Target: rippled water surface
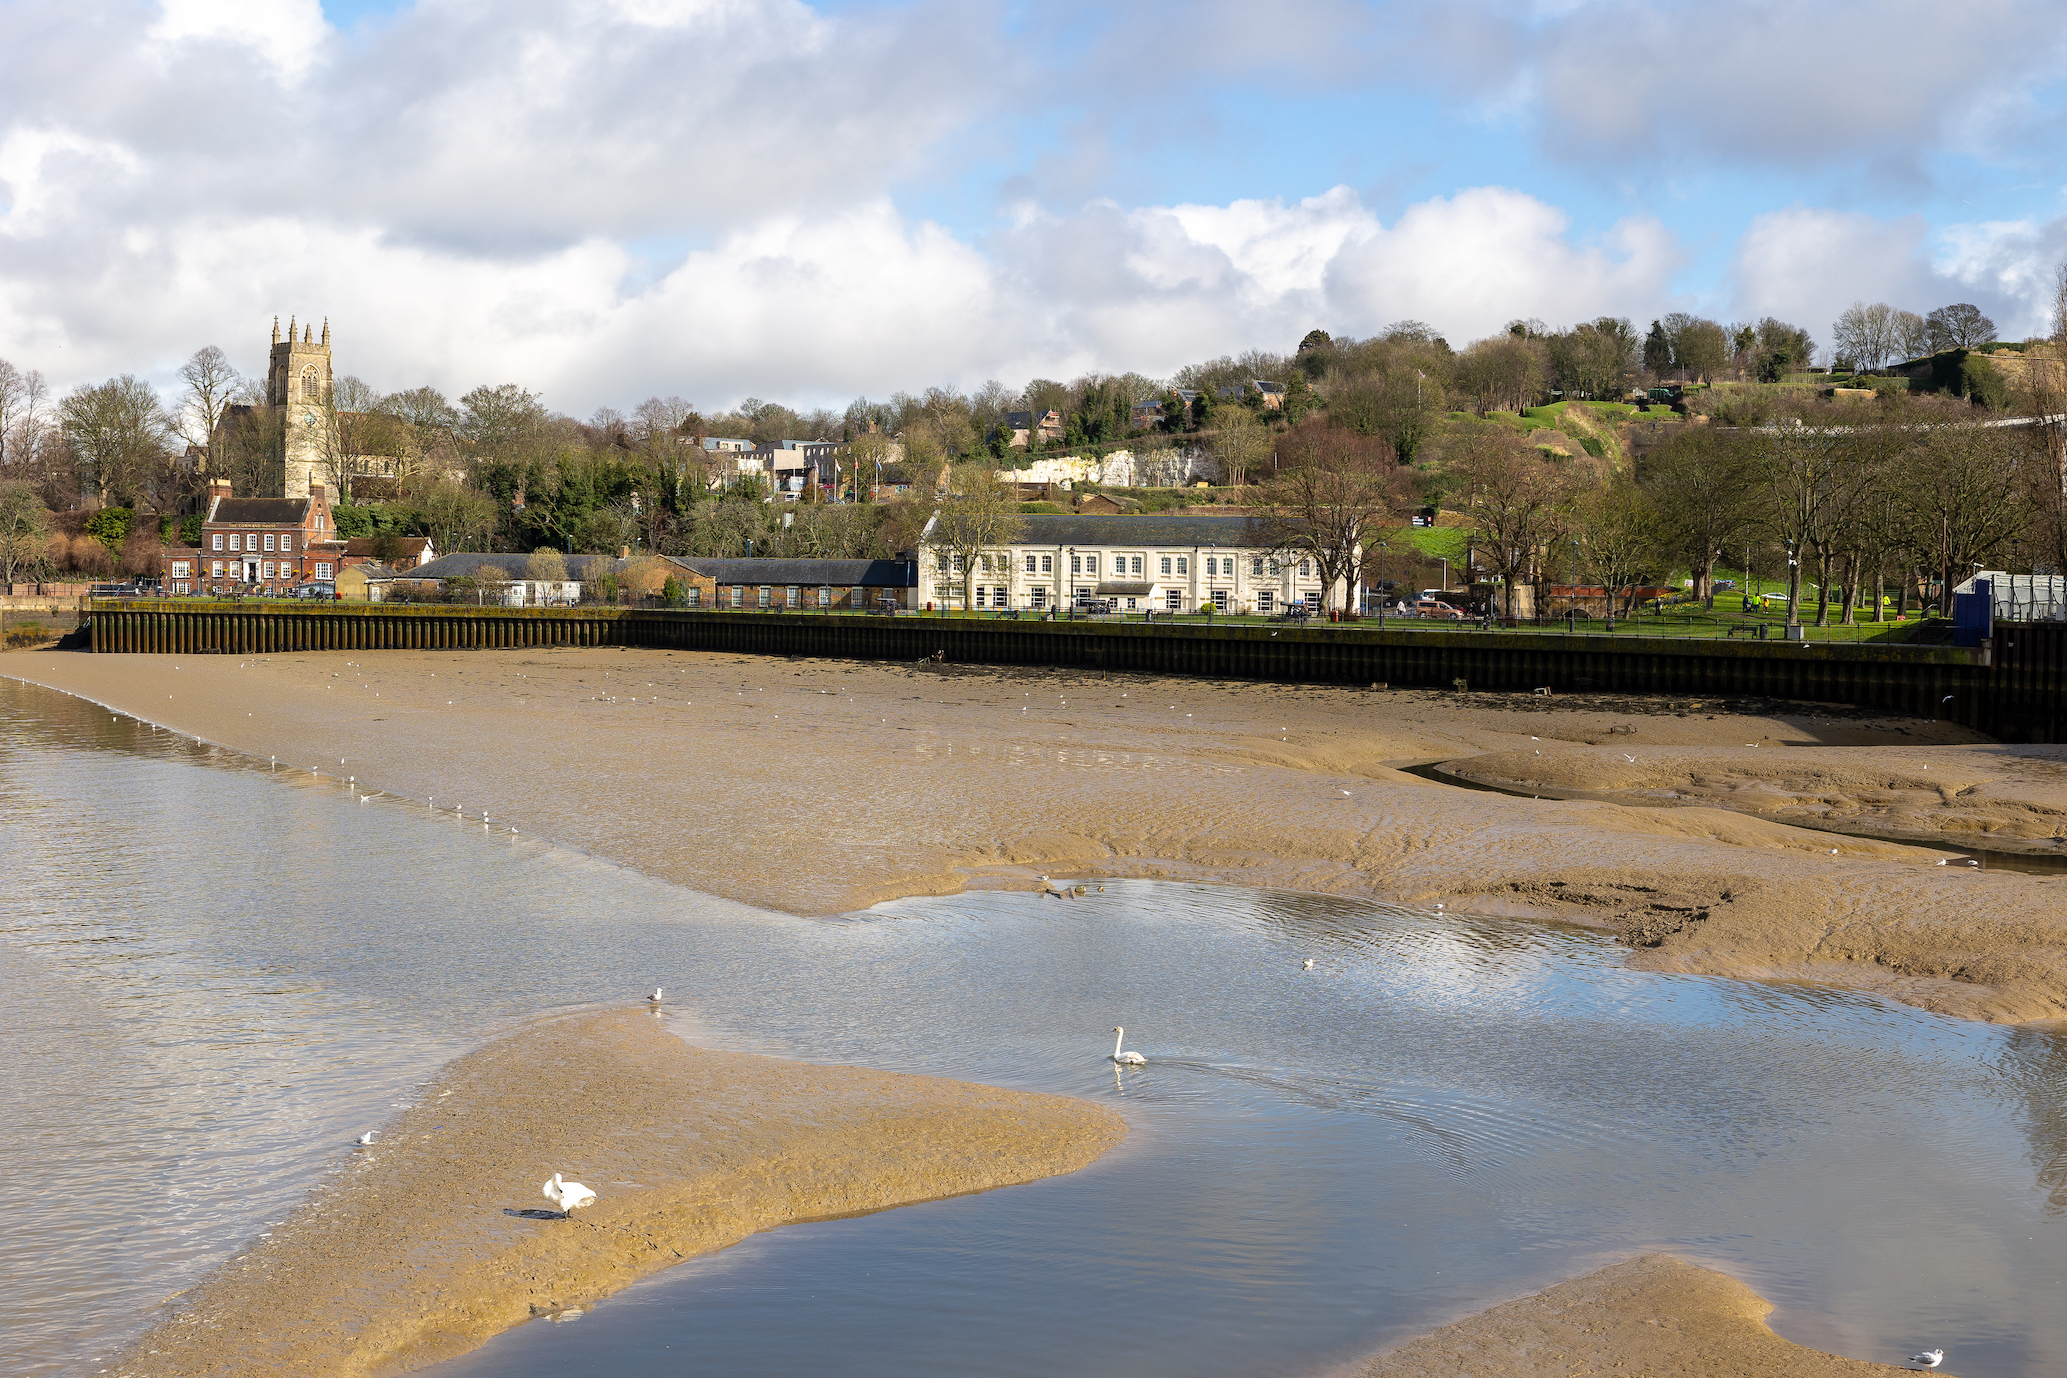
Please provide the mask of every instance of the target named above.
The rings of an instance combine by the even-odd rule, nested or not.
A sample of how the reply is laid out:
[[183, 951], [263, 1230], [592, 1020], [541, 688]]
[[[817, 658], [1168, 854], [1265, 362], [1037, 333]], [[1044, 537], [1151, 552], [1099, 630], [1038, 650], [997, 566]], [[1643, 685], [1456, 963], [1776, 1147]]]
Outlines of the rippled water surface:
[[[769, 916], [393, 799], [359, 804], [338, 779], [242, 761], [59, 696], [3, 682], [0, 696], [0, 1149], [18, 1188], [0, 1252], [10, 1302], [0, 1372], [93, 1373], [107, 1349], [287, 1209], [437, 1064], [529, 1015], [671, 987], [688, 1036], [713, 1044], [1108, 1099], [1133, 1123], [1129, 1143], [1091, 1170], [1019, 1189], [773, 1232], [645, 1282], [570, 1324], [526, 1326], [438, 1372], [456, 1374], [1303, 1375], [1612, 1258], [1659, 1246], [1723, 1267], [1778, 1303], [1777, 1328], [1803, 1342], [1883, 1361], [1939, 1344], [1962, 1375], [2067, 1371], [2067, 1045], [2049, 1035], [1949, 1021], [1853, 995], [1628, 972], [1595, 935], [1298, 896], [1128, 882], [1070, 903], [999, 894], [904, 902], [836, 922]], [[693, 807], [694, 780], [626, 782], [626, 807]], [[1102, 1059], [1117, 1021], [1151, 1064], [1120, 1075]]]

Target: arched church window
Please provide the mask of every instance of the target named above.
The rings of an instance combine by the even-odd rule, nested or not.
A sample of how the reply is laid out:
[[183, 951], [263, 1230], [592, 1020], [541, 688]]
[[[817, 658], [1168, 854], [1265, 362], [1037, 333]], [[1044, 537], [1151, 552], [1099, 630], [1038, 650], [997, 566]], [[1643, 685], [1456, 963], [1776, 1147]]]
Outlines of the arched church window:
[[315, 401], [320, 400], [320, 394], [317, 371], [312, 365], [304, 369], [302, 376], [302, 392], [305, 401]]

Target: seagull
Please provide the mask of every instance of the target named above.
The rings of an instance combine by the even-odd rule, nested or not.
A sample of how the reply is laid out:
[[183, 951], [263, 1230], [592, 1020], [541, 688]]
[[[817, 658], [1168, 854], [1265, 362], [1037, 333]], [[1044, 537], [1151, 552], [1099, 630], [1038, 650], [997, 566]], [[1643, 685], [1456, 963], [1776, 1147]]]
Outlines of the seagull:
[[1312, 970], [1315, 965], [1315, 960], [1311, 958], [1305, 958], [1302, 965], [1302, 970]]
[[1941, 1348], [1922, 1352], [1910, 1357], [1909, 1362], [1923, 1369], [1934, 1369], [1943, 1361], [1944, 1353]]
[[1339, 790], [1339, 793], [1344, 797], [1353, 797], [1350, 791], [1344, 790]]
[[1623, 753], [1626, 762], [1633, 763], [1635, 758], [1627, 753]]
[[542, 1194], [559, 1207], [563, 1215], [570, 1215], [573, 1210], [593, 1204], [597, 1198], [596, 1193], [581, 1183], [563, 1180], [561, 1174], [556, 1172], [551, 1179], [543, 1185]]
[[357, 1146], [370, 1146], [374, 1144], [378, 1131], [366, 1131], [356, 1141]]
[[647, 998], [647, 1003], [653, 1006], [657, 1006], [662, 1003], [663, 993], [663, 988], [657, 987]]

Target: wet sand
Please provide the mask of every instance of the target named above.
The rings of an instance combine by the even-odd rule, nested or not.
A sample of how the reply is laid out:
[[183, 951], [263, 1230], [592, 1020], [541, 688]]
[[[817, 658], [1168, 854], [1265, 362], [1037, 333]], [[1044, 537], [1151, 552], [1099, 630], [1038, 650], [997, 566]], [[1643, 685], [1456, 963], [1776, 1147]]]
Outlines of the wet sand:
[[[530, 1318], [568, 1315], [648, 1274], [768, 1229], [1023, 1183], [1084, 1167], [1124, 1137], [1121, 1118], [1090, 1103], [944, 1080], [693, 1049], [666, 1031], [654, 1013], [643, 1009], [546, 1020], [455, 1062], [302, 1208], [186, 1298], [110, 1367], [132, 1378], [295, 1374], [379, 1377], [451, 1358]], [[554, 1218], [539, 1185], [556, 1171], [590, 1186], [601, 1199], [567, 1218]]]
[[[1537, 760], [1590, 781], [1622, 758], [1718, 763], [1738, 752], [1763, 770], [1882, 771], [1894, 757], [1968, 783], [1984, 759], [2049, 770], [2048, 748], [1998, 748], [1953, 725], [1826, 710], [1734, 712], [1719, 702], [1377, 691], [951, 666], [921, 666], [632, 650], [284, 654], [262, 658], [17, 654], [0, 668], [257, 756], [357, 777], [362, 786], [513, 825], [706, 891], [797, 913], [842, 912], [895, 896], [1038, 885], [1037, 875], [1164, 877], [1325, 892], [1607, 928], [1632, 946], [1632, 963], [1649, 969], [1849, 985], [1957, 1016], [2011, 1022], [2067, 1017], [2067, 879], [1940, 866], [1941, 852], [1799, 828], [1736, 806], [1723, 786], [1680, 808], [1502, 797], [1405, 776], [1399, 765], [1470, 757], [1520, 786]], [[2020, 784], [2021, 816], [2028, 825], [2050, 798]], [[1956, 792], [1943, 817], [1976, 801]]]
[[1642, 1378], [1652, 1375], [1724, 1374], [1739, 1378], [1849, 1378], [1910, 1371], [1900, 1367], [1845, 1358], [1794, 1345], [1775, 1334], [1763, 1322], [1773, 1307], [1735, 1279], [1665, 1255], [1651, 1255], [1623, 1262], [1492, 1309], [1419, 1338], [1356, 1369], [1354, 1378], [1464, 1378], [1477, 1375]]
[[[264, 759], [356, 777], [361, 786], [512, 825], [708, 892], [798, 913], [837, 913], [893, 896], [1039, 886], [1038, 876], [1143, 876], [1299, 889], [1602, 927], [1631, 945], [1631, 964], [1652, 969], [1856, 986], [1958, 1017], [2018, 1021], [2067, 1017], [2067, 879], [1940, 866], [1943, 852], [1801, 829], [1745, 809], [1727, 786], [1680, 808], [1514, 798], [1462, 790], [1401, 773], [1402, 765], [1474, 757], [1511, 785], [1556, 768], [1598, 786], [1625, 756], [1692, 763], [1748, 758], [1798, 784], [1813, 772], [1882, 771], [1892, 756], [1956, 776], [1946, 819], [1980, 761], [2041, 760], [2047, 749], [1994, 748], [1963, 728], [1871, 714], [1708, 702], [1357, 690], [951, 666], [908, 666], [630, 650], [285, 654], [266, 658], [16, 655], [0, 669]], [[1817, 1374], [1882, 1370], [1785, 1344], [1762, 1326], [1768, 1307], [1740, 1284], [1682, 1264], [1642, 1260], [1494, 1310], [1376, 1361], [1371, 1373], [1583, 1373], [1609, 1367], [1598, 1337], [1612, 1330], [1621, 1372]], [[593, 1292], [539, 1285], [513, 1266], [511, 1295], [547, 1308]], [[304, 1295], [344, 1295], [363, 1278], [302, 1273]], [[463, 1309], [442, 1311], [456, 1336], [478, 1323]], [[493, 1318], [498, 1329], [530, 1313], [514, 1301]], [[640, 1258], [632, 1235], [602, 1256]], [[554, 1169], [541, 1159], [519, 1175], [526, 1183]], [[429, 1357], [442, 1338], [410, 1338]]]

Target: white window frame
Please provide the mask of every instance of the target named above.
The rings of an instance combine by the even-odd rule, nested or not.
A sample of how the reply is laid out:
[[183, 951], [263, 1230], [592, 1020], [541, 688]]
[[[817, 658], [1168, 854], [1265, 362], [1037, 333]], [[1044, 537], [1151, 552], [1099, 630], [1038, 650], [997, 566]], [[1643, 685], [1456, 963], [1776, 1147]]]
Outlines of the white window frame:
[[1214, 589], [1211, 595], [1211, 600], [1216, 611], [1224, 613], [1229, 609], [1229, 595], [1226, 589]]
[[1267, 615], [1273, 611], [1274, 605], [1274, 592], [1269, 589], [1261, 589], [1256, 592], [1256, 606], [1258, 613]]
[[275, 537], [273, 533], [268, 532], [263, 535], [263, 551], [269, 553], [275, 551]]
[[1188, 576], [1188, 557], [1184, 556], [1177, 556], [1177, 574], [1180, 576]]
[[269, 581], [275, 579], [275, 561], [268, 560], [262, 562], [262, 580]]
[[1052, 574], [1054, 557], [1050, 555], [1042, 555], [1040, 565], [1040, 573], [1045, 574]]
[[224, 538], [223, 533], [213, 533], [212, 540], [212, 549], [217, 552], [224, 551]]
[[1027, 554], [1024, 558], [1024, 572], [1028, 574], [1033, 574], [1037, 572], [1037, 557], [1032, 554]]
[[314, 566], [314, 577], [320, 580], [329, 580], [332, 576], [331, 563], [323, 561], [317, 561]]
[[1166, 606], [1169, 611], [1177, 612], [1182, 610], [1183, 595], [1181, 591], [1173, 588], [1167, 591], [1166, 598]]
[[230, 552], [235, 553], [241, 552], [241, 537], [239, 533], [229, 533], [229, 544], [228, 548]]
[[1159, 560], [1159, 570], [1161, 575], [1165, 577], [1172, 575], [1173, 563], [1172, 556], [1161, 556]]

